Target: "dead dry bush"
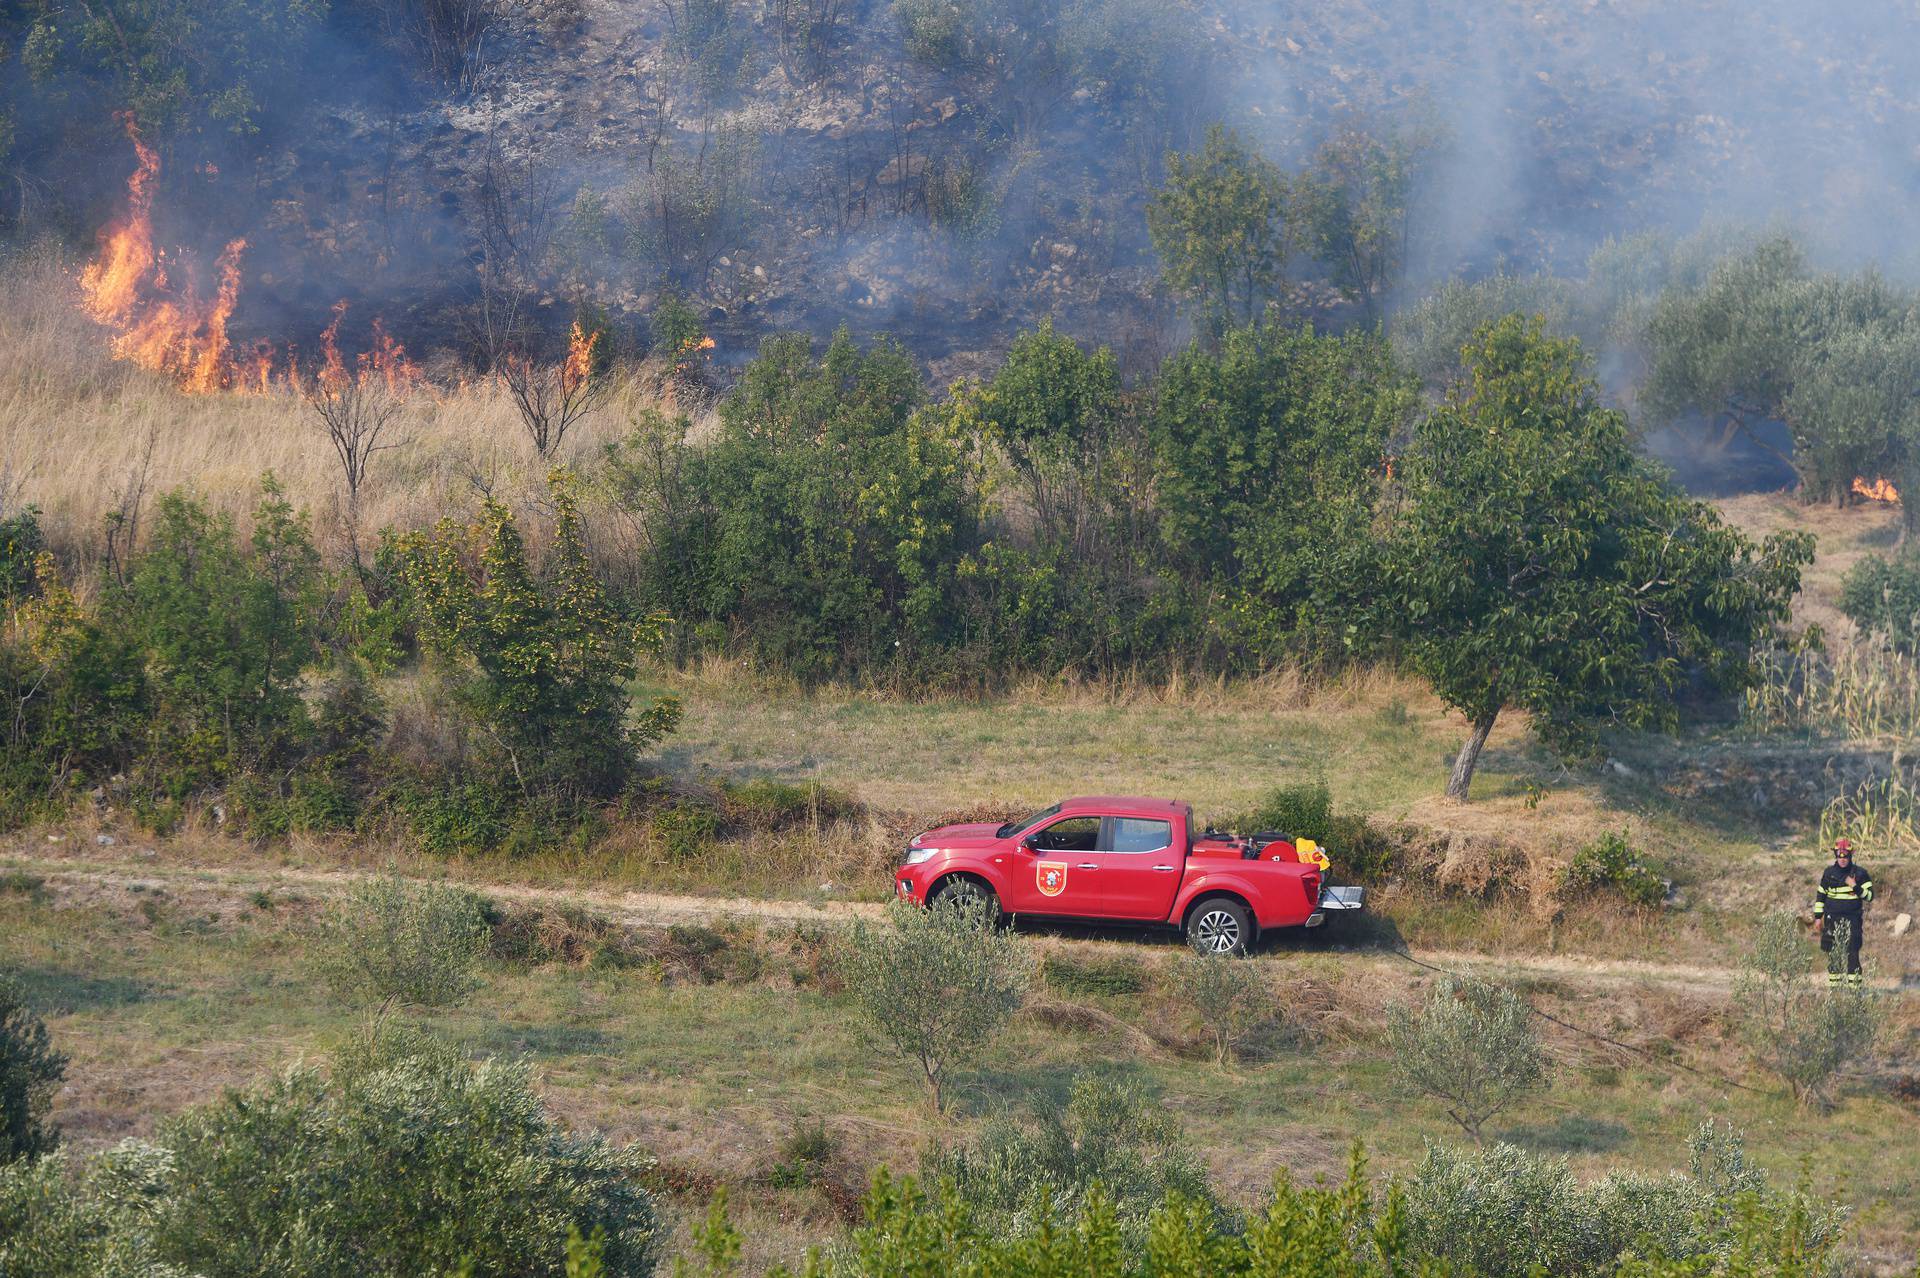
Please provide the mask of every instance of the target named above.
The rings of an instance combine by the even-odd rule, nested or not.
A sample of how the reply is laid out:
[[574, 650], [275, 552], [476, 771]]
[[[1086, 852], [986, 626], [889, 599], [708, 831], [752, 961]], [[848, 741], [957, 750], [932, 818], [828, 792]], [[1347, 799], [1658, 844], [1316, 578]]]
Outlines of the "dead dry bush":
[[556, 964], [568, 966], [627, 966], [636, 960], [637, 951], [628, 930], [602, 915], [577, 906], [516, 904], [491, 911], [488, 952], [495, 960], [529, 966]]
[[1393, 831], [1393, 839], [1402, 846], [1397, 862], [1404, 879], [1428, 883], [1444, 892], [1484, 901], [1525, 902], [1534, 913], [1549, 916], [1561, 908], [1560, 891], [1568, 858], [1563, 852], [1533, 847], [1491, 835], [1464, 831], [1403, 825]]

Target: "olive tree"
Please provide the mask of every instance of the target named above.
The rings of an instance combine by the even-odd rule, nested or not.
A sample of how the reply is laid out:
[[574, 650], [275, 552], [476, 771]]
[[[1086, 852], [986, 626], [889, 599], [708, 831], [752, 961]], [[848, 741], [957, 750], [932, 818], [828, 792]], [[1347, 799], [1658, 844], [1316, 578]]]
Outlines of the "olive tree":
[[967, 896], [957, 896], [926, 909], [895, 902], [884, 927], [857, 924], [845, 960], [845, 980], [863, 1018], [893, 1049], [922, 1070], [936, 1112], [946, 1112], [948, 1068], [998, 1034], [1023, 1003], [1032, 966], [1025, 945], [1014, 934], [1001, 928], [993, 905]]
[[1224, 1068], [1231, 1058], [1234, 1042], [1275, 1013], [1275, 1002], [1258, 965], [1229, 954], [1211, 952], [1196, 946], [1175, 962], [1172, 973], [1174, 987], [1183, 1003], [1192, 1009], [1212, 1039], [1216, 1065]]
[[1879, 1008], [1864, 990], [1820, 988], [1809, 983], [1812, 953], [1797, 917], [1787, 912], [1776, 912], [1764, 918], [1743, 964], [1735, 999], [1746, 1038], [1759, 1064], [1782, 1079], [1800, 1104], [1823, 1105], [1830, 1101], [1832, 1086], [1841, 1069], [1871, 1047], [1879, 1027]]
[[1479, 1145], [1483, 1123], [1547, 1084], [1546, 1061], [1531, 1019], [1531, 1008], [1510, 988], [1478, 980], [1447, 977], [1433, 987], [1420, 1009], [1397, 1005], [1388, 1014], [1389, 1048], [1396, 1073], [1411, 1089], [1442, 1102], [1448, 1115]]
[[1419, 424], [1400, 466], [1402, 501], [1387, 553], [1388, 593], [1412, 663], [1472, 725], [1445, 790], [1450, 799], [1465, 800], [1478, 759], [1499, 714], [1511, 705], [1529, 711], [1536, 732], [1565, 756], [1586, 752], [1601, 726], [1670, 729], [1677, 724], [1676, 693], [1697, 676], [1723, 691], [1738, 692], [1755, 679], [1751, 650], [1786, 615], [1813, 546], [1807, 533], [1775, 534], [1758, 547], [1704, 503], [1687, 498], [1636, 452], [1624, 415], [1603, 406], [1577, 341], [1550, 337], [1539, 321], [1513, 315], [1480, 331], [1467, 350], [1467, 377]]
[[375, 1009], [376, 1018], [394, 1006], [439, 1007], [456, 1003], [476, 988], [475, 968], [485, 948], [488, 934], [480, 899], [471, 892], [445, 885], [413, 882], [394, 872], [358, 884], [331, 912], [324, 925], [323, 968], [336, 993], [347, 1000]]

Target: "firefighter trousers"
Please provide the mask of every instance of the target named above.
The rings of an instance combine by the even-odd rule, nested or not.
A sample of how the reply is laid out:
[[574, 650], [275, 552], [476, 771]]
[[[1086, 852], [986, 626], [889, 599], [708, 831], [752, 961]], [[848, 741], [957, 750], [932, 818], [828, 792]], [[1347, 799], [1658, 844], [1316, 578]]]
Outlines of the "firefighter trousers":
[[1862, 917], [1858, 915], [1830, 913], [1824, 916], [1821, 943], [1822, 950], [1827, 952], [1827, 978], [1829, 986], [1859, 988], [1863, 983], [1860, 955], [1864, 929]]

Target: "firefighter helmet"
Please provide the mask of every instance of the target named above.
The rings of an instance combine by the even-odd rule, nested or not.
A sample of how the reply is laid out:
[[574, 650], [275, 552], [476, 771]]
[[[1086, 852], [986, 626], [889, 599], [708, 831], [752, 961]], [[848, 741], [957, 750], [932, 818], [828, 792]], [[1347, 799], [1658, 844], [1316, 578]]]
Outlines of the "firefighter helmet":
[[1833, 847], [1835, 854], [1845, 853], [1850, 856], [1854, 850], [1851, 840], [1843, 836], [1835, 840]]

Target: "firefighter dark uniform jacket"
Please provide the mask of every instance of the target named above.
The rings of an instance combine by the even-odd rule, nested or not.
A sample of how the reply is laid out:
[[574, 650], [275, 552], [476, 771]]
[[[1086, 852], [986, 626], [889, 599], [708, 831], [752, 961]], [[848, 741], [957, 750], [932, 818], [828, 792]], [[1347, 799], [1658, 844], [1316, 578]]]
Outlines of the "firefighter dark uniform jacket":
[[1840, 917], [1856, 919], [1861, 918], [1863, 904], [1872, 900], [1873, 882], [1870, 874], [1862, 867], [1856, 864], [1845, 867], [1830, 863], [1822, 874], [1817, 891], [1814, 913], [1817, 917]]

